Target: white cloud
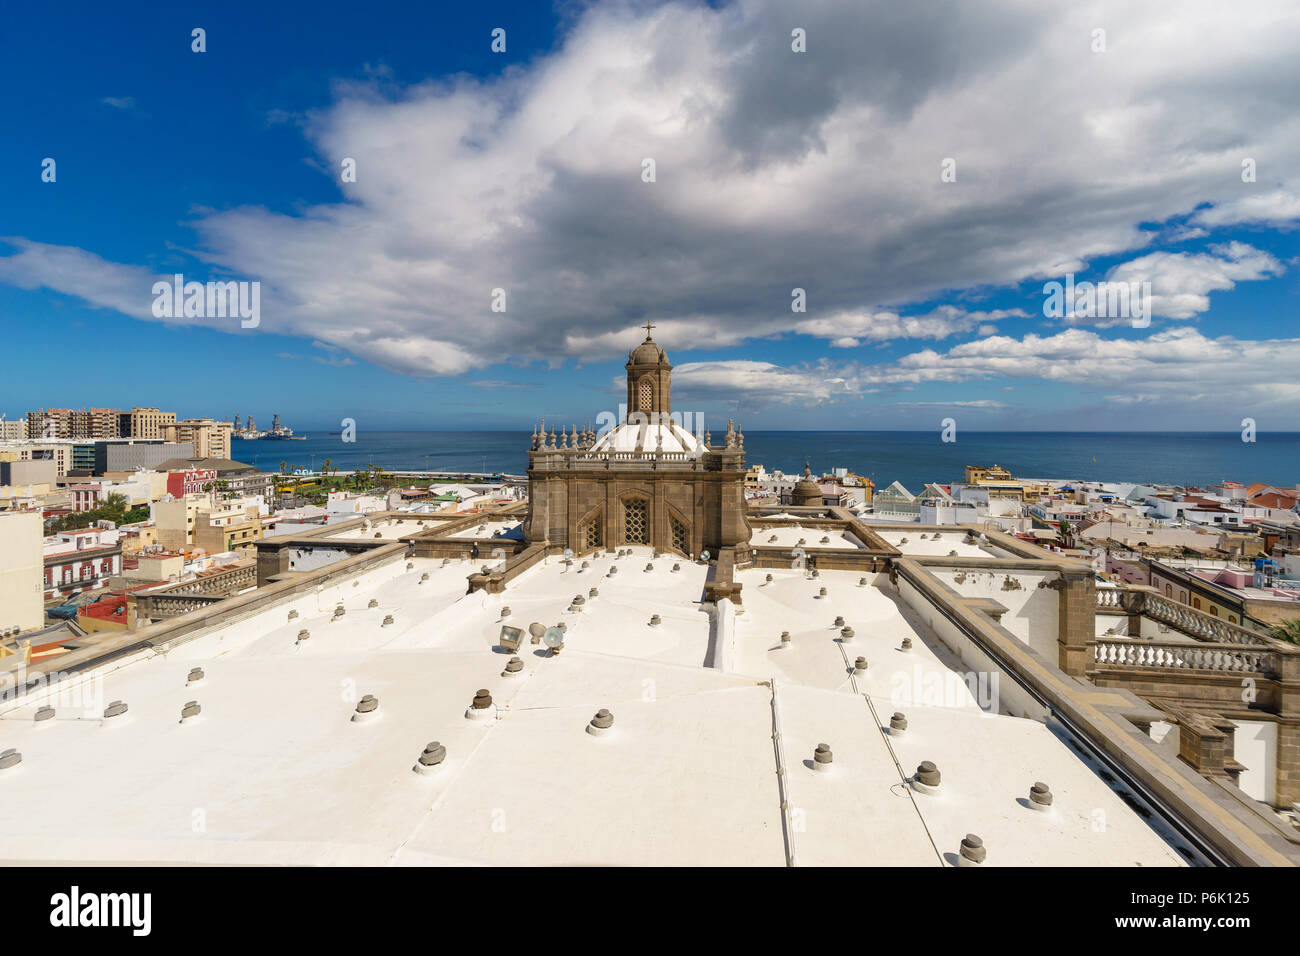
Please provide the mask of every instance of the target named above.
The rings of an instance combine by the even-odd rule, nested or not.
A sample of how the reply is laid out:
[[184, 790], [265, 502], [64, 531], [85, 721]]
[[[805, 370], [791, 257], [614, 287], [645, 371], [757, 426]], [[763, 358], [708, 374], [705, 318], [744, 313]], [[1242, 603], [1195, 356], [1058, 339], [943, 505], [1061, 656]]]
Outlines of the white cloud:
[[[548, 361], [613, 358], [628, 347], [628, 332], [650, 315], [666, 348], [724, 347], [797, 329], [839, 348], [903, 338], [939, 338], [982, 330], [974, 312], [905, 317], [906, 305], [1078, 269], [1093, 258], [1151, 247], [1144, 225], [1191, 215], [1196, 227], [1251, 221], [1287, 227], [1300, 218], [1300, 136], [1291, 91], [1300, 87], [1300, 7], [1291, 0], [1258, 0], [1242, 15], [1225, 13], [1221, 0], [1186, 0], [1173, 18], [1163, 6], [1107, 0], [1047, 5], [1011, 0], [855, 4], [810, 0], [798, 6], [809, 52], [789, 51], [790, 8], [776, 0], [741, 0], [728, 6], [605, 4], [583, 10], [556, 51], [488, 80], [463, 77], [401, 89], [385, 74], [337, 87], [335, 100], [301, 121], [321, 168], [336, 179], [344, 157], [357, 160], [357, 183], [340, 185], [341, 200], [289, 214], [254, 207], [202, 213], [194, 224], [207, 264], [232, 278], [263, 280], [261, 332], [309, 337], [406, 375], [454, 374], [509, 358]], [[148, 320], [139, 289], [148, 271], [111, 263], [80, 250], [28, 243], [0, 265], [0, 278], [28, 287], [43, 285]], [[1267, 274], [1257, 259], [1194, 263], [1155, 253], [1126, 264], [1169, 283], [1161, 303], [1174, 318], [1203, 312], [1208, 292]], [[1269, 191], [1242, 194], [1241, 157], [1259, 156]], [[811, 312], [797, 317], [788, 310], [792, 287], [808, 289]], [[1108, 27], [1108, 52], [1090, 52], [1090, 32], [1099, 23]], [[944, 157], [957, 160], [957, 183], [938, 181]], [[508, 312], [490, 311], [493, 288], [508, 292]], [[640, 181], [645, 157], [657, 162], [657, 182]]]

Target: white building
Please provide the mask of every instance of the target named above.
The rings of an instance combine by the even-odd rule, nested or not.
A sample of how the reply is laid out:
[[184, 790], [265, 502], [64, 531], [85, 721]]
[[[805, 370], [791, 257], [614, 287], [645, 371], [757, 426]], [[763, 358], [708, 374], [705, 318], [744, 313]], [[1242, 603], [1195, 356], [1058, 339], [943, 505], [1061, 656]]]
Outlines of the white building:
[[42, 515], [40, 511], [12, 511], [0, 513], [0, 634], [40, 628], [44, 622], [42, 584]]

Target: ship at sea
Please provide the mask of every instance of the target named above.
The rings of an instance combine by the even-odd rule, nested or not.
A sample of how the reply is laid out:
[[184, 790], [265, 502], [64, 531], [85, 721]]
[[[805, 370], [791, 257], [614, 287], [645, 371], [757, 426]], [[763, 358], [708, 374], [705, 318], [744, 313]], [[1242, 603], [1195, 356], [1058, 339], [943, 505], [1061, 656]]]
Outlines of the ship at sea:
[[278, 414], [274, 414], [271, 428], [266, 431], [259, 431], [256, 426], [254, 416], [248, 415], [247, 427], [241, 427], [240, 415], [234, 415], [232, 438], [243, 440], [272, 440], [283, 441], [288, 440], [305, 441], [305, 437], [294, 436], [293, 429], [282, 425]]

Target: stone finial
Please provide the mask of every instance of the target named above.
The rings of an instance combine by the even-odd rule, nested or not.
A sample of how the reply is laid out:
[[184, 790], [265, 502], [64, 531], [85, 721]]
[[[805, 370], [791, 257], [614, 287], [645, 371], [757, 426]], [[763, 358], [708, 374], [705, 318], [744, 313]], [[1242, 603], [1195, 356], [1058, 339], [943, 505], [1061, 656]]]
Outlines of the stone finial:
[[651, 572], [654, 570], [654, 566], [652, 562], [646, 564], [645, 568], [645, 572]]
[[843, 627], [845, 624], [845, 620], [842, 615], [836, 615], [833, 626], [836, 627]]
[[54, 707], [47, 705], [43, 705], [36, 710], [34, 717], [34, 721], [38, 723], [46, 722], [54, 718], [56, 712]]
[[1041, 782], [1035, 782], [1031, 788], [1029, 796], [1029, 804], [1031, 808], [1042, 811], [1046, 811], [1051, 809], [1053, 802], [1053, 796], [1047, 784], [1040, 781]]
[[868, 586], [868, 579], [865, 577], [860, 577], [858, 584], [859, 587], [864, 587]]
[[493, 716], [492, 706], [493, 702], [490, 692], [486, 689], [480, 688], [475, 694], [471, 704], [465, 713], [466, 718], [473, 720], [486, 720]]
[[391, 614], [386, 614], [383, 619], [381, 626], [391, 626], [394, 622], [394, 616]]
[[598, 736], [606, 734], [612, 729], [613, 721], [612, 713], [608, 709], [602, 708], [595, 715], [588, 724], [587, 729], [588, 733]]
[[854, 629], [850, 626], [841, 627], [840, 635], [842, 642], [851, 642], [854, 638], [855, 634]]
[[901, 712], [895, 712], [890, 719], [889, 728], [892, 736], [900, 736], [907, 732], [908, 726], [908, 722], [906, 716]]
[[672, 566], [671, 571], [674, 572], [679, 572], [681, 568], [680, 563], [675, 562]]
[[977, 835], [968, 833], [961, 842], [958, 861], [960, 866], [980, 865], [984, 863], [987, 855], [983, 840]]
[[197, 701], [188, 701], [183, 707], [181, 711], [181, 720], [184, 721], [199, 715], [201, 711], [201, 707]]
[[376, 598], [371, 598], [368, 602], [367, 608], [376, 608], [380, 605]]
[[446, 748], [437, 741], [431, 741], [425, 747], [413, 768], [416, 773], [427, 774], [434, 772], [445, 759], [446, 755]]
[[0, 752], [0, 770], [7, 770], [19, 764], [22, 759], [21, 753], [14, 748], [10, 748]]
[[588, 598], [593, 599], [599, 596], [599, 590], [595, 587], [591, 587], [588, 592]]
[[419, 582], [421, 584], [425, 583], [429, 580], [430, 576], [428, 572], [421, 573], [421, 576]]
[[661, 616], [656, 613], [651, 616], [650, 623], [649, 621], [650, 626], [658, 626], [661, 622]]
[[363, 696], [356, 706], [353, 717], [353, 721], [362, 721], [370, 719], [377, 716], [379, 704], [378, 698], [373, 695], [367, 695]]
[[205, 673], [202, 667], [196, 667], [191, 668], [187, 676], [187, 684], [196, 683], [203, 680], [205, 676]]
[[122, 715], [126, 713], [128, 709], [128, 705], [122, 701], [118, 700], [110, 703], [103, 713], [104, 718], [110, 718]]
[[782, 631], [780, 636], [781, 646], [786, 647], [792, 643], [791, 635], [789, 631]]
[[858, 656], [855, 660], [854, 665], [854, 670], [857, 672], [865, 672], [868, 668], [868, 662], [866, 658], [862, 656]]
[[310, 631], [307, 629], [301, 629], [298, 633], [296, 639], [296, 643], [300, 643], [309, 639], [310, 637]]
[[818, 596], [822, 598], [826, 597], [828, 592], [826, 587], [820, 587]]
[[923, 792], [932, 793], [938, 791], [941, 785], [941, 775], [935, 764], [930, 761], [923, 761], [918, 766], [913, 781], [915, 788]]
[[910, 651], [912, 648], [912, 641], [910, 637], [904, 637], [899, 648], [904, 651]]
[[505, 673], [510, 674], [516, 674], [522, 672], [523, 668], [523, 662], [519, 657], [515, 656], [510, 658], [505, 667]]
[[829, 745], [825, 743], [818, 743], [815, 749], [813, 759], [815, 770], [821, 771], [830, 770], [833, 762], [833, 754]]

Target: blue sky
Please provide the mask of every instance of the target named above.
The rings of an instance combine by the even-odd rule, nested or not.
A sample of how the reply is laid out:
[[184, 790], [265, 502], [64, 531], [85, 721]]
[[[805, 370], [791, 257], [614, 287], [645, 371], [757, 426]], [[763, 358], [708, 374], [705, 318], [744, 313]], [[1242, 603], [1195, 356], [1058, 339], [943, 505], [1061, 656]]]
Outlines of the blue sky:
[[[1227, 17], [1217, 3], [1183, 3], [1178, 20], [1120, 3], [1084, 3], [1058, 12], [997, 0], [980, 7], [942, 3], [923, 11], [813, 3], [793, 14], [781, 4], [312, 4], [310, 17], [245, 2], [112, 10], [97, 2], [8, 9], [0, 51], [6, 149], [0, 150], [0, 330], [12, 347], [0, 407], [11, 418], [41, 406], [160, 406], [188, 416], [280, 415], [299, 429], [335, 428], [347, 416], [374, 428], [526, 427], [539, 417], [581, 422], [617, 405], [622, 361], [648, 318], [676, 366], [674, 405], [718, 420], [736, 414], [747, 428], [929, 428], [952, 416], [966, 428], [1236, 430], [1247, 415], [1263, 430], [1300, 429], [1296, 307], [1300, 283], [1300, 128], [1285, 92], [1300, 87], [1300, 31], [1293, 5], [1262, 3]], [[261, 325], [244, 331], [228, 318], [162, 322], [150, 315], [152, 280], [178, 272], [193, 280], [258, 280], [263, 286]], [[1043, 285], [1070, 272], [1079, 280], [1151, 282], [1151, 322], [1045, 315]], [[207, 52], [191, 52], [192, 28], [206, 29]], [[356, 159], [357, 182], [340, 181], [342, 159]], [[807, 312], [790, 311], [793, 288], [806, 289]], [[507, 312], [491, 311], [492, 289], [506, 289]], [[806, 52], [791, 50], [791, 29], [806, 30]], [[490, 50], [495, 27], [506, 29], [506, 52]], [[56, 160], [56, 181], [41, 181], [43, 158]], [[1242, 182], [1242, 159], [1254, 160], [1256, 180]], [[952, 156], [955, 182], [940, 176]]]

